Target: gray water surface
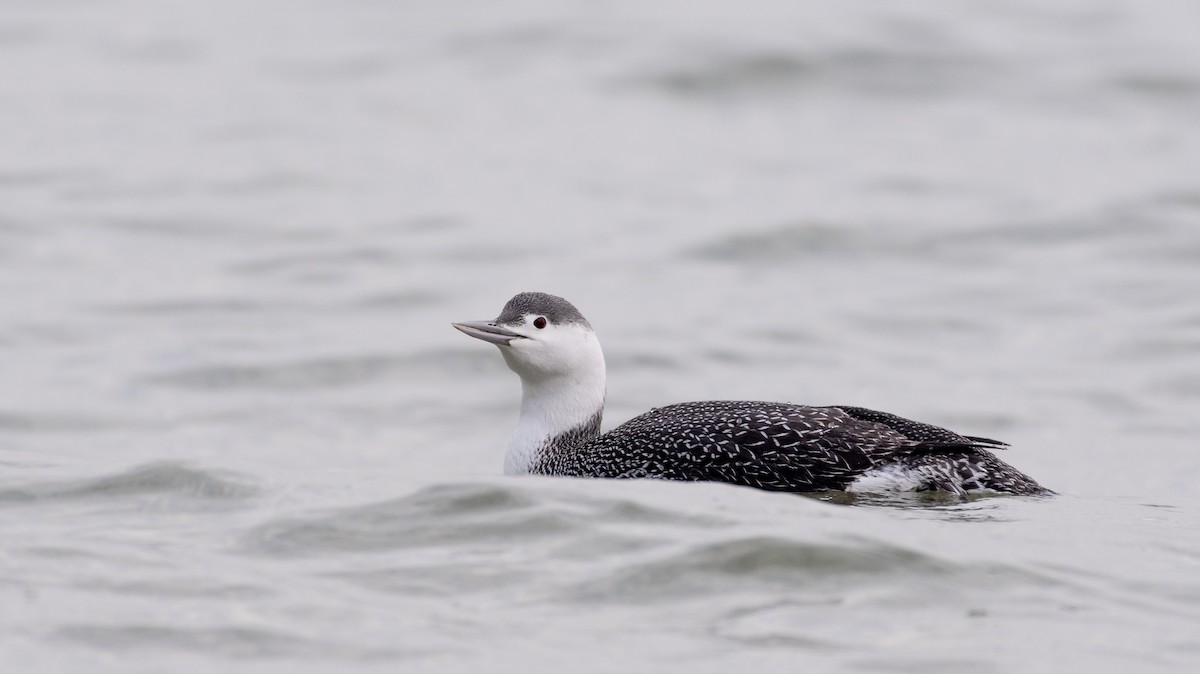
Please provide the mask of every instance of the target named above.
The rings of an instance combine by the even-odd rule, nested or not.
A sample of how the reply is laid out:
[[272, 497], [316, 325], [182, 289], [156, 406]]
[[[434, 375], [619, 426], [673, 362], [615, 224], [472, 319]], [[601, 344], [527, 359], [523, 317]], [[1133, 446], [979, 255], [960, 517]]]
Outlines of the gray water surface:
[[[825, 2], [136, 2], [5, 2], [0, 10], [0, 538], [0, 671], [562, 671], [1181, 672], [1200, 667], [1200, 40], [1200, 9], [1191, 2]], [[494, 349], [451, 330], [450, 320], [492, 318], [514, 292], [537, 289], [569, 297], [596, 326], [609, 359], [608, 428], [652, 407], [684, 400], [737, 398], [870, 406], [1012, 443], [1004, 458], [1060, 493], [1054, 499], [794, 496], [719, 485], [503, 477], [499, 472], [520, 389]]]

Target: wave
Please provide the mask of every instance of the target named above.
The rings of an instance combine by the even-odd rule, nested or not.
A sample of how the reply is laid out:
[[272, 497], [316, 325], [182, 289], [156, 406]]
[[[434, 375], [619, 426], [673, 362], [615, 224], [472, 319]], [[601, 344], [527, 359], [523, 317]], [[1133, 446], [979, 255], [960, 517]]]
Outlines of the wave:
[[370, 660], [382, 658], [392, 659], [402, 655], [413, 656], [411, 651], [401, 652], [385, 649], [360, 647], [349, 644], [291, 634], [279, 629], [251, 627], [203, 627], [185, 628], [146, 624], [105, 625], [99, 624], [74, 624], [60, 627], [54, 634], [57, 639], [111, 651], [154, 650], [185, 652], [242, 660], [287, 657], [302, 657], [307, 659]]
[[[525, 584], [536, 588], [550, 600], [572, 603], [637, 602], [728, 593], [788, 592], [811, 587], [837, 588], [882, 584], [945, 583], [994, 587], [998, 584], [1051, 583], [1049, 579], [1031, 571], [999, 563], [954, 561], [881, 538], [847, 535], [854, 527], [830, 526], [830, 519], [893, 517], [881, 509], [847, 508], [800, 497], [752, 494], [733, 486], [642, 482], [638, 484], [592, 480], [531, 479], [514, 482], [433, 485], [398, 499], [269, 521], [242, 535], [237, 550], [246, 555], [339, 560], [323, 573], [375, 590], [408, 594], [456, 594]], [[743, 514], [734, 517], [702, 498], [710, 493], [727, 500], [771, 498], [761, 504], [787, 514], [774, 513], [762, 521], [746, 521]], [[955, 505], [945, 517], [969, 520], [972, 509], [989, 510], [989, 506]], [[682, 491], [702, 497], [678, 499]]]
[[259, 493], [258, 488], [239, 475], [223, 471], [205, 470], [176, 462], [156, 462], [134, 467], [112, 475], [76, 480], [54, 481], [0, 487], [0, 504], [75, 500], [84, 499], [116, 499], [149, 495], [172, 496], [211, 500], [235, 500], [248, 498]]
[[707, 521], [651, 507], [631, 500], [591, 499], [576, 494], [569, 505], [547, 493], [516, 486], [483, 483], [434, 485], [397, 499], [302, 517], [281, 518], [255, 528], [243, 538], [245, 552], [286, 556], [334, 554], [350, 551], [382, 551], [458, 544], [501, 543], [510, 544], [583, 532], [612, 521], [678, 523]]

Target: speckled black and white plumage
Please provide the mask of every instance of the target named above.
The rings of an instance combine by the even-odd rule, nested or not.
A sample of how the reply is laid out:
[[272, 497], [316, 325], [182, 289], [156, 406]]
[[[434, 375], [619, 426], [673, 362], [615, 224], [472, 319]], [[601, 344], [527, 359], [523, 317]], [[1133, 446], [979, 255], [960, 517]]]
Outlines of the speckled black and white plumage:
[[961, 436], [946, 429], [859, 407], [816, 407], [758, 401], [708, 401], [676, 404], [650, 411], [600, 436], [598, 415], [586, 426], [546, 441], [532, 472], [541, 474], [617, 478], [652, 478], [695, 481], [721, 481], [769, 490], [797, 492], [848, 488], [860, 477], [882, 469], [907, 473], [918, 482], [913, 489], [938, 490], [961, 494], [975, 489], [1018, 494], [1048, 493], [1037, 482], [999, 459], [987, 449], [1003, 446], [999, 441]]
[[720, 481], [770, 490], [800, 492], [828, 489], [874, 492], [936, 490], [959, 494], [981, 490], [1017, 494], [1043, 494], [1051, 492], [991, 453], [1006, 444], [855, 406], [818, 407], [758, 401], [713, 401], [682, 403], [652, 410], [604, 434], [600, 434], [605, 394], [606, 370], [600, 345], [587, 319], [568, 301], [546, 293], [526, 292], [512, 297], [496, 320], [454, 323], [465, 334], [498, 345], [506, 362], [522, 379], [522, 411], [505, 455], [505, 472], [588, 477]]

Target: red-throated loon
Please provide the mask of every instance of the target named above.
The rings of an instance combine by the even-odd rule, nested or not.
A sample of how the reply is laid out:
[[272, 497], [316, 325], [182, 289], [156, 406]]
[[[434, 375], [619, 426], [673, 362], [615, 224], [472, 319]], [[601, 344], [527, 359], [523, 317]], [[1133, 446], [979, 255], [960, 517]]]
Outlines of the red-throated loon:
[[726, 482], [769, 490], [801, 492], [828, 489], [867, 492], [938, 490], [963, 495], [974, 490], [1017, 494], [1047, 494], [1051, 492], [991, 453], [1006, 443], [970, 436], [889, 414], [853, 406], [811, 406], [783, 403], [744, 401], [687, 402], [654, 409], [600, 435], [606, 388], [606, 366], [600, 344], [590, 324], [574, 306], [558, 296], [528, 291], [512, 297], [496, 320], [459, 322], [451, 324], [465, 334], [497, 345], [509, 367], [521, 377], [523, 395], [519, 420], [504, 457], [506, 473], [612, 478], [645, 478]]

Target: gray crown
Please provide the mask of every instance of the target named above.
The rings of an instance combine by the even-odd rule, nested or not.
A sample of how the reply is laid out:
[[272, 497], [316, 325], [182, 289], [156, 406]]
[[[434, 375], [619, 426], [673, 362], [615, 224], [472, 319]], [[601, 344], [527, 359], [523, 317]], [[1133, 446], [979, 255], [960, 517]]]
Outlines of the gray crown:
[[571, 303], [560, 297], [540, 292], [522, 292], [513, 297], [504, 307], [495, 323], [505, 325], [518, 325], [523, 323], [526, 315], [544, 316], [549, 322], [559, 325], [573, 323], [580, 324], [590, 327], [589, 323]]

